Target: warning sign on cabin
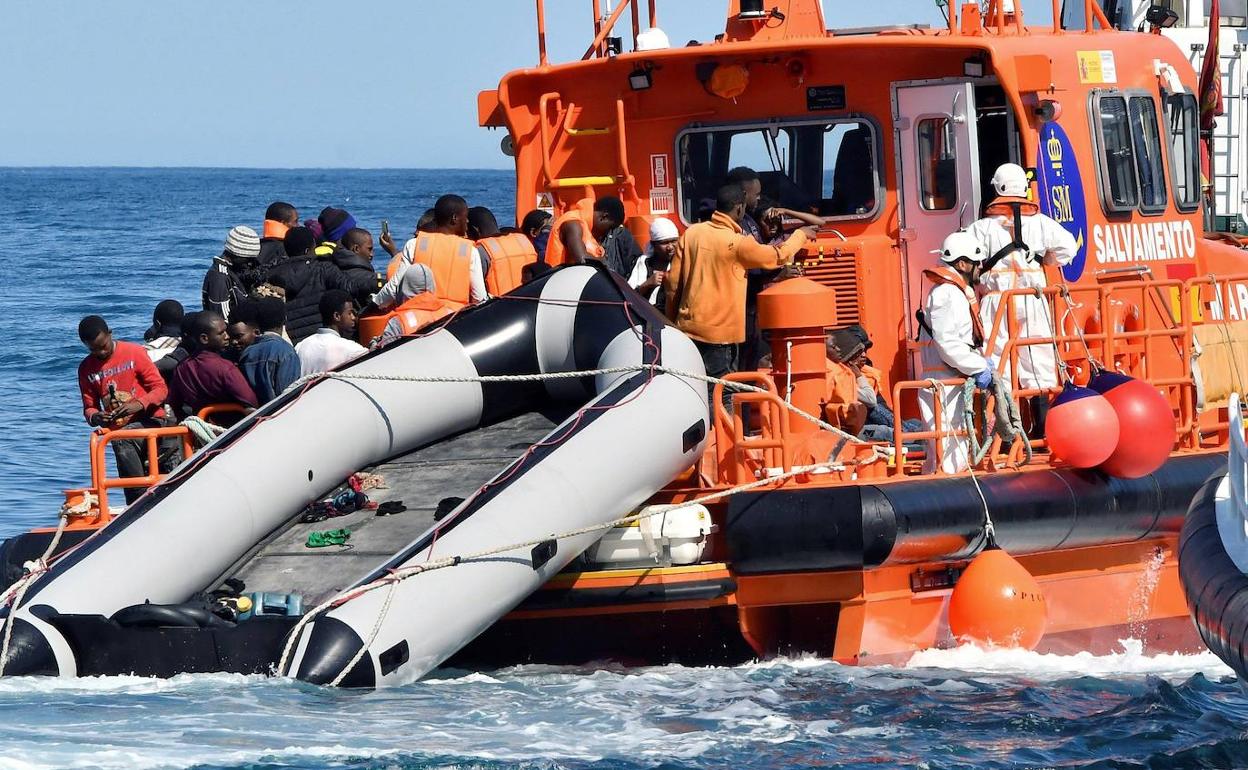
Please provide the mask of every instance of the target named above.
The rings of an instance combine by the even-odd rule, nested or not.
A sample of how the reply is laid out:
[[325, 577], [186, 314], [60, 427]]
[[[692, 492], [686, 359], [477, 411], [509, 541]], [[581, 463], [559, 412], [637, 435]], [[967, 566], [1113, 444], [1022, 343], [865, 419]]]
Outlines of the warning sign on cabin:
[[655, 215], [662, 214], [669, 214], [674, 212], [674, 203], [675, 197], [673, 188], [655, 188], [650, 191], [649, 199], [650, 203], [650, 213]]
[[650, 156], [652, 176], [651, 188], [665, 188], [669, 187], [669, 167], [668, 156], [665, 154], [654, 154]]

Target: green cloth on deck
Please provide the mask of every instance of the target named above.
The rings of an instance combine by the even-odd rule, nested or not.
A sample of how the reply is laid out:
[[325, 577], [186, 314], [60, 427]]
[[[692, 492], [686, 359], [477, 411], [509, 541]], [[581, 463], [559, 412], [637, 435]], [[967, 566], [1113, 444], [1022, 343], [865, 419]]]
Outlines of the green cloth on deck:
[[346, 528], [322, 531], [314, 531], [309, 533], [307, 538], [306, 547], [311, 548], [319, 548], [334, 545], [344, 545], [349, 538], [351, 534], [350, 530]]

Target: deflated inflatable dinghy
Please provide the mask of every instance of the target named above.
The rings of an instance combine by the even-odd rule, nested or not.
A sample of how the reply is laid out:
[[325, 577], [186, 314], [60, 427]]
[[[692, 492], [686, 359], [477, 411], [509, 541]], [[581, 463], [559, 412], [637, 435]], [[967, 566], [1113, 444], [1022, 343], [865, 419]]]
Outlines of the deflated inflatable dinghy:
[[[275, 662], [284, 646], [291, 652], [284, 672], [310, 682], [370, 687], [412, 682], [434, 668], [524, 599], [601, 536], [601, 530], [555, 540], [544, 538], [609, 521], [642, 503], [700, 457], [707, 432], [707, 392], [696, 347], [604, 268], [580, 266], [561, 269], [449, 321], [422, 337], [406, 338], [343, 366], [337, 374], [292, 390], [257, 411], [179, 468], [126, 512], [30, 583], [5, 624], [12, 624], [3, 674], [125, 673], [125, 664], [108, 662], [144, 654], [133, 650], [95, 654], [91, 623], [115, 630], [117, 612], [134, 605], [184, 603], [234, 574], [304, 508], [358, 469], [561, 402], [580, 407], [511, 462], [433, 527], [362, 567], [340, 594], [349, 599], [303, 624], [292, 639], [290, 622], [251, 641], [253, 659]], [[448, 556], [481, 552], [523, 542], [540, 543], [471, 560], [369, 592], [354, 590], [398, 570]], [[170, 663], [152, 667], [149, 673], [177, 674], [176, 651], [150, 651]], [[607, 369], [594, 376], [527, 377]], [[695, 375], [687, 378], [645, 367], [656, 364]], [[480, 382], [499, 375], [515, 379]]]

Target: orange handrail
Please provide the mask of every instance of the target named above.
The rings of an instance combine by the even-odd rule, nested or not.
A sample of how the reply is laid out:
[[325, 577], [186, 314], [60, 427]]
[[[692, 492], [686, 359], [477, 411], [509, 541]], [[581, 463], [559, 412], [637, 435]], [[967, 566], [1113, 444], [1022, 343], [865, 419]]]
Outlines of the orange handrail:
[[207, 405], [199, 410], [196, 415], [199, 419], [211, 422], [210, 418], [215, 415], [222, 414], [237, 414], [244, 415], [252, 411], [252, 408], [241, 404], [230, 402], [225, 403], [216, 403]]
[[[183, 459], [190, 457], [193, 451], [189, 429], [183, 426], [153, 428], [124, 428], [112, 430], [97, 430], [91, 434], [90, 449], [91, 488], [98, 498], [99, 514], [99, 523], [104, 524], [112, 518], [109, 508], [108, 495], [109, 490], [119, 488], [150, 487], [160, 482], [165, 476], [159, 472], [159, 443], [162, 438], [180, 436]], [[108, 478], [107, 473], [107, 462], [104, 448], [115, 440], [139, 439], [144, 441], [149, 472], [146, 476]]]

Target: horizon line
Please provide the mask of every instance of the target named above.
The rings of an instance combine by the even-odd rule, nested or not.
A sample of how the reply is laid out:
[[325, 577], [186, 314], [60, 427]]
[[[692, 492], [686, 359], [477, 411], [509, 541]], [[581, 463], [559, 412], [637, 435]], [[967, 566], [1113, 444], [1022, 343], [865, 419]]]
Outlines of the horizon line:
[[116, 164], [85, 165], [75, 164], [46, 164], [14, 165], [0, 164], [0, 170], [191, 170], [303, 171], [438, 171], [503, 172], [514, 173], [514, 169], [495, 167], [440, 167], [418, 166], [255, 166], [171, 165], [138, 165]]

